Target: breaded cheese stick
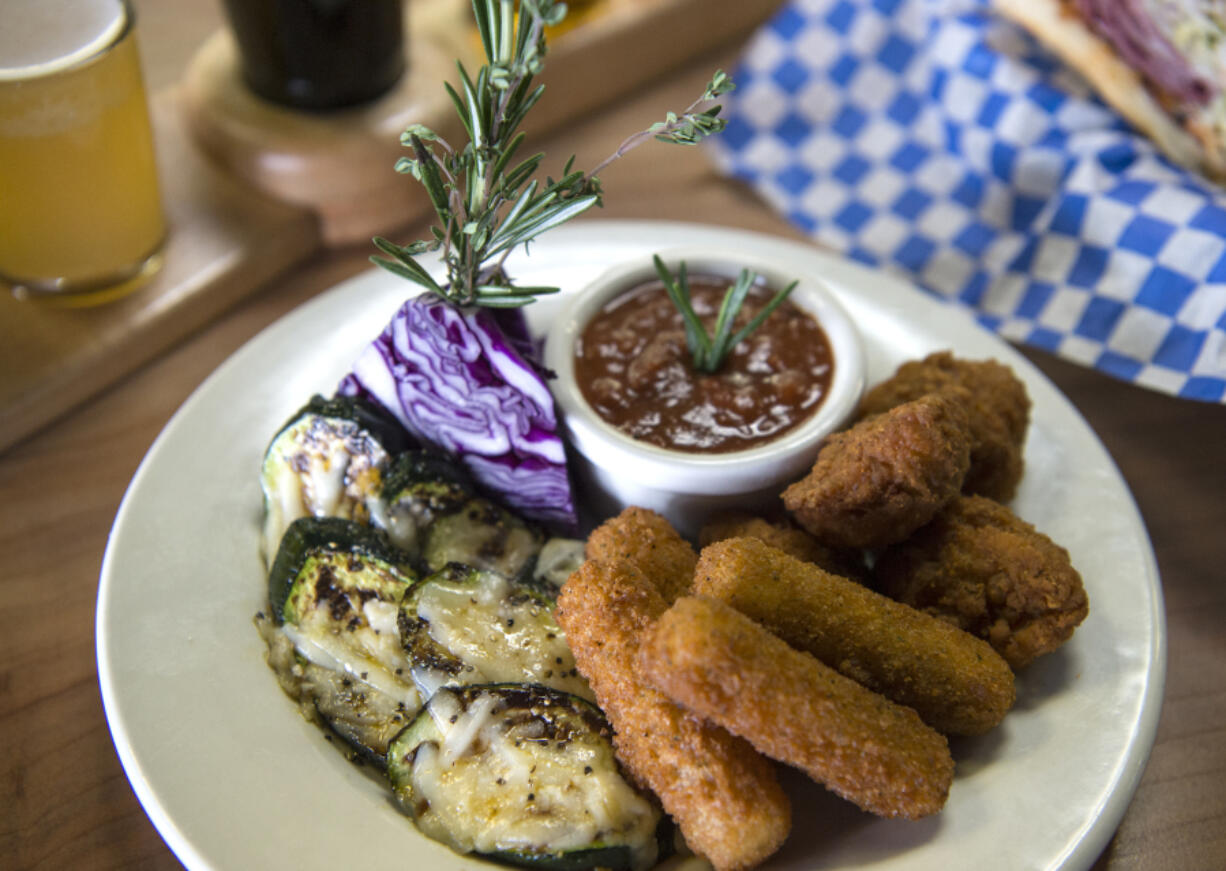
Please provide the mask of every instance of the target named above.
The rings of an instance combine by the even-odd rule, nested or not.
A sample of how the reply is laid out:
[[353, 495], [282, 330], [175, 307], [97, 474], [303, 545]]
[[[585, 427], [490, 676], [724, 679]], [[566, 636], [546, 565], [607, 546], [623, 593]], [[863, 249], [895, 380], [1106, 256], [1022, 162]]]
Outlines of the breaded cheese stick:
[[790, 831], [790, 804], [777, 779], [773, 765], [742, 739], [682, 708], [640, 679], [636, 664], [640, 639], [667, 606], [657, 590], [631, 564], [588, 561], [563, 585], [556, 613], [580, 670], [589, 681], [614, 730], [614, 744], [621, 762], [636, 781], [652, 790], [676, 822], [690, 847], [710, 861], [717, 871], [734, 871], [758, 865], [780, 847]]
[[657, 588], [667, 604], [688, 591], [698, 557], [693, 548], [660, 513], [632, 505], [596, 528], [588, 538], [585, 551], [586, 558], [607, 562], [625, 561], [637, 567]]
[[1002, 720], [1015, 701], [1014, 675], [1008, 664], [988, 643], [944, 621], [792, 557], [755, 539], [737, 537], [704, 548], [695, 573], [693, 592], [722, 600], [795, 647], [803, 650], [852, 679], [898, 703], [914, 708], [928, 724], [944, 734], [975, 735], [989, 731]]
[[855, 552], [836, 549], [822, 543], [809, 533], [787, 520], [772, 520], [741, 512], [727, 512], [711, 517], [700, 530], [698, 542], [701, 548], [719, 541], [739, 537], [756, 538], [803, 561], [811, 562], [834, 574], [854, 579], [867, 577], [867, 569]]
[[766, 755], [796, 767], [837, 794], [880, 816], [914, 819], [938, 812], [945, 802], [955, 769], [946, 739], [921, 721], [916, 712], [865, 688], [788, 644], [724, 603], [706, 596], [680, 597], [645, 636], [638, 660], [644, 676], [665, 694], [743, 738]]

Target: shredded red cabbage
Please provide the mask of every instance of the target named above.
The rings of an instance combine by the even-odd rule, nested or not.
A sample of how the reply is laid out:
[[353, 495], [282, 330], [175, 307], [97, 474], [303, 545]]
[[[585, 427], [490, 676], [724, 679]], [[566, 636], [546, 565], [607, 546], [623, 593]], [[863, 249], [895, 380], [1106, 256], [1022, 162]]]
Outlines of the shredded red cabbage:
[[338, 388], [338, 394], [367, 396], [388, 409], [420, 441], [451, 453], [468, 467], [476, 480], [512, 509], [527, 517], [573, 532], [577, 525], [575, 506], [553, 400], [519, 310], [456, 307], [429, 292], [408, 300], [374, 341], [360, 355]]
[[1216, 85], [1195, 70], [1184, 55], [1175, 47], [1139, 0], [1074, 0], [1076, 7], [1090, 28], [1112, 44], [1126, 62], [1171, 98], [1183, 104], [1206, 105], [1216, 92]]

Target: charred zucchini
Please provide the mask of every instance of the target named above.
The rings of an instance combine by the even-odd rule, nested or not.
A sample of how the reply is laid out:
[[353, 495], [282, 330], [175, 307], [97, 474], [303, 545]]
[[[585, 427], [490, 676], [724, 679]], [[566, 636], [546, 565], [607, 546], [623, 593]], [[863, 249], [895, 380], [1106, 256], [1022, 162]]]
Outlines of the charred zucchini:
[[262, 545], [266, 561], [274, 557], [282, 535], [292, 521], [302, 516], [331, 516], [368, 522], [382, 492], [383, 471], [392, 455], [411, 447], [411, 438], [398, 422], [376, 404], [357, 397], [326, 398], [316, 395], [280, 429], [265, 452], [261, 472], [265, 514]]
[[397, 546], [413, 554], [420, 554], [423, 532], [440, 516], [458, 511], [466, 502], [475, 497], [474, 484], [462, 467], [435, 453], [414, 449], [396, 457], [385, 474], [382, 495], [382, 509], [376, 520], [387, 532], [390, 540]]
[[431, 571], [436, 571], [454, 561], [514, 578], [529, 576], [544, 540], [543, 533], [511, 512], [482, 497], [474, 497], [465, 502], [458, 510], [437, 517], [424, 531], [422, 538], [422, 551], [425, 562]]
[[399, 618], [400, 637], [411, 665], [413, 678], [427, 698], [441, 685], [510, 682], [542, 684], [592, 699], [592, 691], [578, 671], [562, 631], [554, 618], [554, 600], [528, 584], [510, 580], [498, 574], [454, 562], [415, 585], [402, 600]]
[[509, 864], [566, 871], [594, 868], [638, 870], [650, 868], [661, 856], [661, 827], [667, 825], [658, 809], [629, 785], [619, 772], [611, 743], [611, 729], [597, 707], [583, 700], [542, 686], [486, 685], [442, 688], [388, 748], [388, 776], [399, 803], [425, 834], [463, 853], [471, 852]]
[[295, 661], [281, 666], [291, 670], [291, 680], [282, 675], [282, 685], [301, 701], [312, 704], [318, 716], [360, 752], [377, 760], [383, 756], [388, 741], [420, 707], [421, 698], [410, 676], [398, 632], [399, 603], [416, 578], [378, 530], [338, 518], [300, 518], [287, 530], [270, 575], [270, 601], [281, 624], [280, 631], [296, 651]]
[[303, 716], [322, 725], [340, 738], [351, 754], [382, 766], [389, 741], [415, 716], [421, 705], [415, 696], [405, 700], [403, 692], [397, 697], [374, 689], [368, 684], [345, 671], [316, 665], [297, 651], [282, 627], [261, 613], [256, 620], [257, 626], [268, 647], [267, 660], [283, 690], [298, 703]]
[[300, 518], [292, 523], [283, 536], [268, 576], [269, 600], [275, 617], [280, 621], [291, 590], [302, 574], [309, 561], [327, 556], [343, 564], [346, 554], [375, 565], [386, 564], [388, 573], [407, 583], [416, 579], [416, 573], [408, 556], [392, 546], [382, 531], [344, 518], [323, 517], [319, 518]]
[[544, 541], [543, 532], [511, 512], [477, 494], [473, 480], [462, 467], [435, 453], [415, 449], [398, 456], [386, 472], [381, 506], [373, 515], [374, 522], [384, 528], [394, 544], [418, 557], [428, 571], [436, 571], [451, 562], [459, 562], [513, 577], [528, 577]]

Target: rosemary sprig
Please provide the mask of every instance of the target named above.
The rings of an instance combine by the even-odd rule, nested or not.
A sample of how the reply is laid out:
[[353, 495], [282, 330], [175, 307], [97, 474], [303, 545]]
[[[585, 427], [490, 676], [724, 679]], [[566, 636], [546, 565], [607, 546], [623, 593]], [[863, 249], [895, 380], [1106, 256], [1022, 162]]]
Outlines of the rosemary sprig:
[[[545, 26], [558, 24], [566, 15], [566, 4], [549, 0], [520, 0], [518, 16], [515, 0], [473, 0], [473, 12], [487, 60], [474, 78], [458, 60], [458, 88], [444, 83], [469, 140], [458, 151], [425, 125], [411, 125], [402, 133], [401, 142], [411, 153], [397, 162], [396, 171], [410, 175], [424, 186], [437, 218], [429, 239], [401, 245], [380, 237], [373, 241], [380, 253], [371, 258], [374, 263], [458, 305], [518, 307], [557, 287], [517, 287], [503, 269], [509, 252], [602, 202], [603, 190], [597, 173], [650, 138], [676, 144], [694, 144], [724, 128], [717, 97], [733, 89], [733, 82], [721, 71], [717, 71], [701, 97], [680, 114], [668, 113], [666, 119], [626, 139], [613, 154], [587, 173], [573, 168], [574, 157], [567, 161], [560, 178], [535, 178], [544, 156], [541, 152], [520, 160], [515, 156], [525, 137], [519, 126], [545, 90], [533, 81], [542, 69], [546, 51]], [[447, 280], [437, 282], [417, 258], [441, 249]]]
[[672, 112], [667, 113], [665, 121], [657, 122], [647, 129], [634, 134], [622, 142], [618, 149], [588, 174], [595, 176], [607, 166], [650, 138], [667, 143], [683, 145], [697, 144], [707, 137], [723, 130], [726, 122], [718, 116], [723, 106], [715, 102], [719, 97], [735, 89], [735, 83], [721, 70], [717, 70], [701, 96], [679, 115]]
[[655, 268], [672, 302], [682, 314], [688, 348], [692, 357], [692, 365], [696, 371], [707, 373], [717, 372], [732, 349], [760, 326], [790, 294], [798, 282], [794, 281], [774, 294], [770, 301], [736, 333], [732, 333], [732, 328], [749, 292], [758, 276], [743, 268], [736, 280], [727, 290], [716, 318], [714, 335], [709, 334], [705, 326], [693, 308], [685, 261], [680, 262], [675, 278], [658, 255], [652, 255]]

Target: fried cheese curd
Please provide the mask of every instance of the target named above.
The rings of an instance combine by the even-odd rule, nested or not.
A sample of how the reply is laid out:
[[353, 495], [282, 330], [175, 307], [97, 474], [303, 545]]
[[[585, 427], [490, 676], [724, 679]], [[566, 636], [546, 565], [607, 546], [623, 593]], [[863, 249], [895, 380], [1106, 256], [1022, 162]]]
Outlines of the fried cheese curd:
[[859, 580], [865, 576], [865, 565], [859, 553], [833, 548], [824, 544], [786, 518], [767, 518], [741, 512], [725, 512], [709, 519], [699, 532], [698, 543], [701, 548], [722, 540], [745, 537], [757, 539], [802, 561], [813, 563], [834, 574]]
[[800, 769], [838, 795], [875, 814], [886, 817], [916, 819], [939, 811], [946, 801], [955, 767], [945, 738], [922, 722], [914, 710], [894, 703], [834, 671], [810, 655], [797, 650], [730, 606], [709, 597], [689, 596], [679, 598], [646, 633], [638, 660], [648, 680], [679, 703], [742, 737], [766, 755]]
[[736, 871], [760, 864], [783, 844], [791, 829], [790, 802], [778, 782], [773, 764], [752, 748], [751, 744], [679, 705], [644, 681], [637, 666], [640, 643], [667, 606], [658, 589], [632, 563], [588, 560], [563, 584], [555, 617], [565, 632], [579, 670], [588, 680], [613, 728], [616, 752], [630, 777], [656, 794], [666, 812], [675, 820], [690, 848], [710, 861], [717, 871]]
[[983, 497], [967, 496], [957, 498], [931, 523], [911, 539], [880, 554], [874, 570], [879, 587], [886, 595], [944, 620], [988, 641], [1016, 671], [1066, 642], [1088, 613], [1088, 599], [1080, 576], [1071, 563], [1068, 552], [1004, 506]]
[[783, 491], [783, 503], [802, 527], [824, 543], [836, 547], [874, 549], [901, 541], [932, 519], [947, 502], [960, 492], [969, 464], [970, 439], [968, 419], [962, 403], [944, 394], [929, 394], [856, 423], [852, 428], [832, 435], [820, 451], [810, 473]]
[[963, 491], [1005, 502], [1013, 498], [1024, 471], [1023, 447], [1029, 422], [1031, 404], [1025, 386], [1008, 367], [994, 360], [973, 361], [956, 358], [949, 350], [931, 354], [923, 359], [902, 364], [891, 377], [869, 390], [860, 403], [858, 415], [862, 418], [881, 413], [931, 393], [950, 392], [963, 402], [967, 410], [971, 436], [970, 466], [963, 484]]
[[1001, 722], [1015, 701], [1015, 681], [1008, 663], [986, 642], [950, 624], [751, 538], [728, 539], [702, 549], [692, 591], [724, 602], [801, 651], [805, 651], [852, 680], [918, 712], [923, 721], [941, 733], [955, 735], [981, 735]]
[[586, 558], [607, 562], [627, 561], [634, 565], [653, 582], [667, 604], [688, 590], [698, 557], [693, 548], [660, 513], [644, 508], [632, 506], [604, 522], [592, 532], [586, 543], [585, 554]]

